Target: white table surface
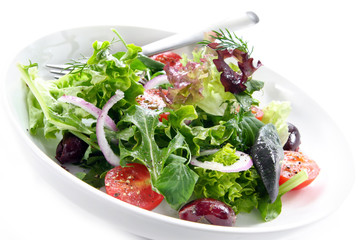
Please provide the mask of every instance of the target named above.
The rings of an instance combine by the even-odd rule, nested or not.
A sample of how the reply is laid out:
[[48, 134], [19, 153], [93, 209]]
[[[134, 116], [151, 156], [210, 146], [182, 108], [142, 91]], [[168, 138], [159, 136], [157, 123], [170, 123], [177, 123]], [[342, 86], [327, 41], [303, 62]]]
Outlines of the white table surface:
[[[328, 112], [344, 133], [349, 143], [348, 149], [355, 150], [357, 142], [357, 87], [358, 77], [355, 73], [357, 68], [358, 43], [357, 30], [358, 21], [356, 1], [311, 1], [307, 0], [293, 1], [172, 1], [138, 1], [134, 6], [128, 1], [77, 1], [73, 0], [45, 1], [36, 0], [28, 1], [11, 0], [1, 6], [0, 23], [0, 56], [1, 82], [5, 77], [7, 68], [14, 55], [31, 42], [47, 34], [68, 28], [92, 25], [129, 25], [151, 27], [180, 32], [193, 25], [197, 26], [223, 19], [237, 12], [254, 11], [260, 18], [259, 24], [242, 32], [244, 37], [255, 49], [255, 53], [265, 65], [292, 81], [309, 94]], [[0, 176], [0, 239], [8, 240], [37, 239], [105, 239], [137, 240], [144, 239], [108, 225], [101, 219], [80, 208], [57, 191], [38, 174], [28, 153], [23, 150], [3, 110], [0, 120], [0, 150], [1, 155]], [[329, 239], [333, 238], [348, 239], [356, 235], [357, 198], [357, 185], [339, 209], [327, 218], [302, 230], [300, 234], [285, 239]], [[344, 171], [344, 166], [340, 166], [338, 158], [337, 170]]]

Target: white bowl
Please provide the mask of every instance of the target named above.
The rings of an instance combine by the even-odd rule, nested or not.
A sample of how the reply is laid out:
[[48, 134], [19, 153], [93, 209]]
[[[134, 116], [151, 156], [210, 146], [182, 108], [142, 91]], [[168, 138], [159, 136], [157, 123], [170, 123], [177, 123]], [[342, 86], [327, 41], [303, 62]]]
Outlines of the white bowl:
[[[96, 40], [112, 40], [114, 35], [110, 28], [116, 28], [127, 42], [142, 45], [172, 34], [164, 31], [136, 27], [116, 26], [97, 26], [73, 29], [57, 32], [40, 39], [26, 47], [16, 56], [5, 80], [5, 96], [10, 114], [21, 138], [34, 154], [39, 162], [36, 167], [43, 176], [60, 191], [79, 206], [103, 218], [114, 226], [119, 227], [138, 235], [153, 239], [215, 239], [219, 238], [232, 239], [244, 238], [249, 239], [256, 239], [263, 235], [267, 239], [274, 239], [283, 234], [291, 234], [303, 227], [324, 218], [338, 208], [349, 192], [352, 186], [354, 175], [351, 155], [344, 150], [347, 145], [343, 136], [327, 114], [307, 95], [290, 82], [266, 67], [262, 67], [255, 73], [254, 78], [265, 81], [265, 88], [262, 96], [259, 96], [263, 105], [271, 100], [286, 100], [291, 102], [293, 110], [289, 120], [299, 128], [302, 136], [302, 150], [317, 162], [321, 168], [321, 172], [319, 176], [311, 185], [304, 189], [286, 194], [283, 198], [283, 207], [281, 215], [273, 221], [268, 223], [262, 223], [256, 210], [249, 214], [239, 214], [236, 227], [224, 227], [194, 223], [177, 219], [177, 213], [171, 209], [164, 203], [153, 211], [147, 211], [118, 200], [88, 185], [58, 165], [54, 157], [56, 141], [46, 141], [42, 138], [29, 135], [27, 130], [28, 122], [27, 110], [25, 103], [25, 86], [16, 67], [16, 63], [27, 64], [29, 59], [33, 62], [39, 63], [40, 75], [45, 78], [52, 78], [43, 66], [48, 63], [63, 63], [71, 59], [79, 58], [83, 55], [89, 56], [92, 52], [92, 43]], [[346, 166], [344, 171], [337, 171], [337, 160], [340, 166]]]

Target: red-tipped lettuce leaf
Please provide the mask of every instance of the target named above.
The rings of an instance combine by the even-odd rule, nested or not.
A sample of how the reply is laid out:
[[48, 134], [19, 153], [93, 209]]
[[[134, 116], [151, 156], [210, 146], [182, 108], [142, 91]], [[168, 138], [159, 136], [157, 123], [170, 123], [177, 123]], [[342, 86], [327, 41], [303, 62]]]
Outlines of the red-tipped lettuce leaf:
[[170, 103], [179, 104], [191, 104], [196, 102], [203, 98], [202, 94], [203, 84], [201, 80], [205, 75], [207, 75], [205, 67], [198, 63], [194, 62], [188, 62], [185, 66], [178, 64], [174, 66], [171, 66], [167, 64], [164, 68], [168, 78], [168, 81], [172, 84], [172, 88], [168, 89], [167, 99], [169, 99]]
[[[220, 50], [217, 49], [219, 43], [212, 43], [208, 45], [208, 46], [215, 50], [218, 54], [218, 58], [213, 60], [213, 61], [216, 66], [218, 71], [222, 73], [220, 78], [221, 82], [225, 88], [225, 91], [230, 92], [234, 94], [237, 94], [246, 90], [246, 86], [245, 84], [251, 75], [262, 65], [260, 61], [258, 61], [256, 68], [253, 64], [253, 58], [249, 58], [249, 54], [238, 49], [228, 50], [230, 49]], [[238, 61], [238, 66], [241, 72], [237, 72], [232, 69], [224, 60], [229, 57], [235, 57]]]

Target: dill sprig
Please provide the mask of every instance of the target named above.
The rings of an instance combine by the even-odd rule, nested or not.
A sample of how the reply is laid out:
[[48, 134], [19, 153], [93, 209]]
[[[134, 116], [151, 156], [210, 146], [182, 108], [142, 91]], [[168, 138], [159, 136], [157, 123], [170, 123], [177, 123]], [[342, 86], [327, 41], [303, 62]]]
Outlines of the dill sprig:
[[[68, 74], [74, 74], [81, 73], [83, 70], [88, 68], [90, 66], [86, 63], [89, 58], [82, 55], [82, 58], [81, 58], [77, 60], [72, 59], [70, 62], [64, 64], [68, 66], [69, 67], [64, 68], [63, 70], [69, 71]], [[122, 41], [124, 40], [120, 39], [113, 38], [106, 49], [109, 50], [110, 50], [112, 45], [118, 42], [124, 42]]]
[[73, 60], [72, 58], [71, 62], [66, 63], [65, 65], [69, 66], [68, 67], [64, 68], [64, 70], [69, 70], [69, 73], [67, 74], [73, 74], [80, 73], [85, 69], [88, 67], [87, 62], [87, 58], [83, 57], [84, 58], [77, 60]]
[[[235, 33], [231, 33], [228, 29], [223, 30], [219, 29], [219, 31], [212, 31], [216, 34], [214, 35], [210, 35], [213, 39], [217, 40], [218, 44], [216, 50], [224, 50], [228, 49], [229, 50], [238, 49], [243, 52], [245, 52], [251, 55], [253, 48], [249, 51], [248, 44], [248, 43], [241, 38], [238, 37]], [[212, 42], [208, 40], [204, 40], [202, 41], [197, 44], [207, 45], [211, 43]]]
[[[73, 74], [82, 73], [82, 71], [89, 68], [89, 64], [87, 62], [89, 58], [82, 55], [82, 58], [78, 60], [73, 60], [73, 59], [69, 62], [64, 64], [68, 67], [65, 67], [63, 70], [69, 71], [68, 74]], [[106, 48], [101, 50], [102, 52], [111, 50], [111, 46], [118, 42], [121, 42], [127, 49], [127, 45], [123, 38], [120, 35], [115, 29], [112, 29], [112, 30], [116, 35], [118, 38], [118, 40], [115, 36], [109, 43], [106, 47]]]

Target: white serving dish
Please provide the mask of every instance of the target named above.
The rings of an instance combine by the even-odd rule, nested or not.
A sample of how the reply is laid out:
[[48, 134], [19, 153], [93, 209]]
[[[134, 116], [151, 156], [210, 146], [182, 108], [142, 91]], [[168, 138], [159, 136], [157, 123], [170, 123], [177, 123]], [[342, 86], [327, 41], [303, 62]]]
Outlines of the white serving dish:
[[[141, 209], [118, 200], [86, 184], [58, 165], [53, 156], [57, 141], [48, 142], [41, 138], [30, 136], [27, 130], [27, 111], [25, 103], [25, 84], [21, 82], [19, 73], [16, 67], [16, 63], [27, 64], [29, 59], [33, 62], [39, 63], [40, 75], [45, 78], [52, 78], [43, 66], [48, 63], [63, 63], [71, 59], [79, 58], [83, 55], [91, 55], [92, 51], [91, 45], [96, 40], [111, 40], [114, 36], [111, 28], [116, 28], [128, 43], [132, 42], [138, 45], [142, 45], [169, 35], [170, 33], [158, 30], [137, 27], [115, 26], [97, 26], [72, 29], [51, 34], [31, 44], [22, 50], [15, 58], [9, 70], [4, 86], [9, 113], [18, 131], [19, 136], [36, 157], [38, 173], [43, 175], [56, 188], [81, 207], [101, 217], [110, 223], [143, 237], [154, 239], [258, 239], [261, 235], [268, 239], [274, 239], [283, 234], [291, 234], [303, 227], [324, 218], [340, 206], [352, 186], [354, 176], [351, 155], [344, 150], [346, 144], [343, 136], [327, 114], [312, 99], [290, 82], [266, 67], [262, 67], [254, 74], [254, 78], [265, 81], [265, 88], [261, 97], [262, 105], [271, 100], [286, 100], [291, 102], [293, 110], [289, 120], [300, 129], [303, 143], [301, 149], [318, 163], [321, 168], [321, 173], [314, 183], [305, 189], [287, 194], [283, 198], [283, 205], [282, 214], [272, 222], [266, 223], [261, 222], [257, 212], [239, 215], [236, 227], [231, 228], [193, 223], [177, 219], [175, 211], [169, 209], [164, 203], [152, 212]], [[345, 171], [337, 171], [337, 160], [342, 165], [347, 166]]]

